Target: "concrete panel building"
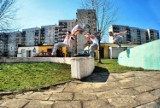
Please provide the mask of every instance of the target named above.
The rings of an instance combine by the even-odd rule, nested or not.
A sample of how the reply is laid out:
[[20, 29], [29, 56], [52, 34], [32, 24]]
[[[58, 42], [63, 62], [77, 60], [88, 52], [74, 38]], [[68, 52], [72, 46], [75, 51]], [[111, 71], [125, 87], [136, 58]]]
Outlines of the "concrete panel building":
[[45, 45], [53, 45], [55, 42], [55, 38], [57, 35], [56, 31], [57, 33], [57, 27], [60, 27], [57, 25], [47, 25], [45, 26], [41, 26], [40, 39], [40, 43], [43, 43]]
[[[32, 28], [24, 29], [22, 31], [22, 45], [27, 46], [34, 46], [35, 44], [35, 46], [39, 44], [40, 43], [40, 39], [44, 40], [44, 38], [40, 38], [40, 28], [38, 27], [34, 27], [36, 28]], [[42, 42], [44, 42], [43, 40]]]
[[[83, 25], [83, 24], [87, 24], [91, 27], [88, 29], [87, 30], [87, 31], [93, 33], [91, 34], [95, 34], [97, 31], [97, 24], [96, 19], [95, 10], [89, 9], [78, 9], [76, 15], [78, 22], [78, 24]], [[84, 48], [84, 45], [87, 41], [83, 35], [79, 34], [77, 38], [77, 53], [81, 52]]]
[[17, 38], [18, 40], [21, 35], [21, 32], [17, 31], [16, 32], [4, 33], [0, 33], [0, 57], [15, 57], [17, 54], [18, 42]]
[[6, 33], [0, 33], [0, 57], [8, 56], [8, 39], [9, 35]]
[[8, 56], [11, 57], [15, 57], [17, 55], [18, 41], [17, 43], [18, 39], [17, 41], [18, 37], [22, 36], [21, 35], [21, 32], [17, 31], [19, 32], [13, 32], [9, 33], [8, 42]]
[[151, 29], [147, 29], [149, 38], [150, 42], [151, 41], [159, 39], [159, 31], [157, 30]]
[[76, 24], [76, 20], [59, 20], [59, 31], [58, 38], [58, 42], [63, 42], [64, 38], [65, 38], [66, 34], [67, 31], [71, 31], [72, 29]]
[[[130, 43], [130, 42], [134, 44], [142, 44], [155, 40], [159, 39], [159, 34], [158, 30], [150, 29], [145, 30], [147, 29], [145, 29], [134, 27], [125, 26], [121, 25], [111, 25], [109, 29], [109, 31], [111, 31], [115, 33], [120, 32], [126, 30], [128, 31], [128, 33], [124, 35], [123, 36], [123, 40], [122, 42], [123, 44]], [[109, 37], [109, 43], [112, 43], [113, 42], [113, 38], [111, 37]]]

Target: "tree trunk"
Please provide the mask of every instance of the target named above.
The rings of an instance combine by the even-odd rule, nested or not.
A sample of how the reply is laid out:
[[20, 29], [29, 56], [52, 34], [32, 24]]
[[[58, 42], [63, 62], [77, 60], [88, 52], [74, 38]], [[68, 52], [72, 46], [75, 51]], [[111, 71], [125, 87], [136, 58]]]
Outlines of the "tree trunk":
[[98, 60], [99, 58], [99, 63], [103, 63], [101, 61], [101, 50], [100, 43], [101, 39], [100, 35], [101, 36], [98, 32], [99, 36], [98, 37], [99, 37], [98, 41], [99, 45], [99, 55]]

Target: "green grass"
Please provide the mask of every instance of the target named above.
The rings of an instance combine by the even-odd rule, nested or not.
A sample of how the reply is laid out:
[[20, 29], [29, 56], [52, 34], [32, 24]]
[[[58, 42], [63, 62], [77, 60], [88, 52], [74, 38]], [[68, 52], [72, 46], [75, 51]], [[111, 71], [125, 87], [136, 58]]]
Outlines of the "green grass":
[[[10, 91], [29, 90], [38, 89], [42, 87], [45, 87], [60, 83], [61, 82], [67, 81], [71, 80], [71, 67], [70, 65], [54, 63], [1, 63], [0, 66], [0, 91]], [[102, 59], [102, 64], [98, 63], [98, 60], [95, 61], [96, 65], [96, 67], [95, 71], [102, 72], [100, 71], [108, 70], [108, 72], [115, 72], [120, 73], [128, 71], [131, 71], [144, 70], [140, 68], [135, 68], [123, 66], [121, 66], [117, 63], [117, 59]]]
[[0, 65], [0, 91], [9, 91], [26, 90], [30, 90], [48, 86], [56, 84], [62, 82], [67, 81], [71, 79], [71, 69], [70, 65], [63, 64], [49, 63], [3, 63], [1, 64]]
[[109, 72], [114, 73], [120, 73], [130, 71], [141, 71], [145, 69], [140, 68], [136, 68], [124, 66], [119, 65], [117, 61], [119, 60], [115, 59], [102, 59], [101, 62], [102, 60], [102, 65], [100, 62], [99, 64], [97, 59], [96, 62], [96, 66], [98, 67], [107, 69]]

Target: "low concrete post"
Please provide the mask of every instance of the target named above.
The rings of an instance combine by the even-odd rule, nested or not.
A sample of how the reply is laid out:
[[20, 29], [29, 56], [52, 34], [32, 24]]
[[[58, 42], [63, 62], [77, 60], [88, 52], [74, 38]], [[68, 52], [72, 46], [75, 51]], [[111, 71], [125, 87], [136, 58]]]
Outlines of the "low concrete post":
[[81, 79], [90, 75], [91, 75], [95, 67], [94, 60], [94, 58], [84, 57], [74, 57], [76, 58], [72, 58], [71, 61], [71, 77], [77, 79]]

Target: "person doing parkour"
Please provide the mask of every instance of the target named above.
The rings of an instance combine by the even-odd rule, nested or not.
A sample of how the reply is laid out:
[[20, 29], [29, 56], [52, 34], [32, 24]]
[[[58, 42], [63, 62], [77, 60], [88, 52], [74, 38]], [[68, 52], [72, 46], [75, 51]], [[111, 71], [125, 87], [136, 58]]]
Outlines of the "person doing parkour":
[[127, 29], [126, 31], [124, 31], [117, 33], [109, 32], [109, 36], [113, 37], [113, 43], [117, 44], [120, 48], [121, 47], [121, 43], [119, 43], [123, 40], [123, 36], [121, 36], [127, 33]]
[[71, 32], [69, 31], [67, 31], [66, 36], [63, 42], [60, 42], [55, 44], [52, 50], [52, 56], [56, 56], [57, 49], [61, 47], [66, 46], [67, 48], [68, 49], [72, 49], [69, 47], [72, 47], [72, 43], [73, 45], [71, 38], [70, 34], [71, 36]]
[[[90, 27], [88, 24], [83, 24], [79, 25], [81, 24], [77, 24], [72, 28], [71, 33], [71, 38], [73, 42], [74, 46], [73, 52], [75, 53], [74, 56], [77, 56], [77, 36], [84, 36], [84, 35]], [[80, 34], [82, 35], [77, 35]], [[76, 20], [76, 22], [77, 22], [77, 21]]]
[[91, 42], [91, 44], [89, 48], [89, 53], [90, 57], [94, 57], [94, 50], [96, 50], [98, 46], [98, 40], [95, 35], [90, 34], [92, 33], [88, 33], [84, 35], [87, 39], [87, 40]]
[[81, 24], [83, 25], [76, 24], [71, 31], [71, 35], [72, 35], [71, 39], [74, 40], [76, 39], [78, 34], [81, 34], [85, 32], [87, 28], [88, 29], [91, 27], [87, 24]]

